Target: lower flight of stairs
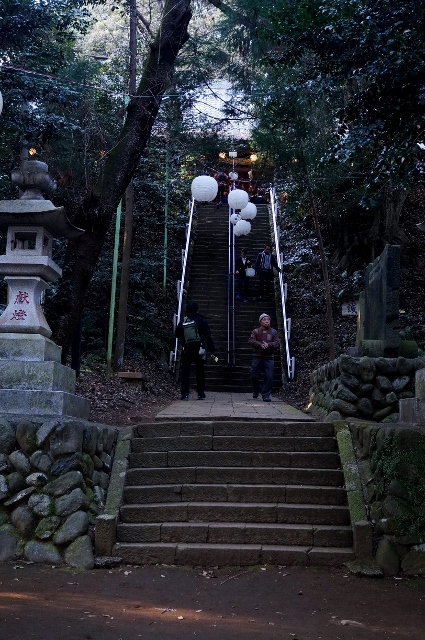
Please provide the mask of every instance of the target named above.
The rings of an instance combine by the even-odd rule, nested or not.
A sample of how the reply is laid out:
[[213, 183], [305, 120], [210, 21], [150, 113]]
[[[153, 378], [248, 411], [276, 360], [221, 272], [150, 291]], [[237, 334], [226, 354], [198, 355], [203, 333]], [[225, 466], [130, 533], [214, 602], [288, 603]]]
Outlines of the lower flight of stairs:
[[126, 562], [138, 564], [155, 563], [208, 566], [272, 564], [283, 565], [337, 565], [354, 558], [352, 534], [339, 456], [332, 424], [308, 422], [173, 422], [146, 424], [135, 427], [120, 516], [114, 553]]

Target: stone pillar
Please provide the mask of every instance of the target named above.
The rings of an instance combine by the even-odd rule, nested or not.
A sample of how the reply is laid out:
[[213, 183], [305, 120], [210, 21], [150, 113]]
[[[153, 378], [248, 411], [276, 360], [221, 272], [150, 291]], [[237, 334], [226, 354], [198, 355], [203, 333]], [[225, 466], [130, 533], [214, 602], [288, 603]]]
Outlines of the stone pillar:
[[24, 192], [20, 200], [0, 201], [0, 228], [7, 229], [6, 255], [0, 256], [0, 273], [4, 274], [8, 287], [8, 304], [0, 319], [0, 413], [21, 416], [67, 416], [87, 419], [90, 411], [90, 401], [75, 395], [75, 371], [61, 364], [61, 348], [50, 340], [51, 332], [44, 315], [41, 303], [44, 292], [52, 282], [61, 276], [61, 270], [52, 258], [53, 237], [74, 237], [84, 232], [74, 227], [66, 218], [63, 208], [57, 208], [41, 194], [41, 190], [53, 190], [54, 184], [47, 172], [47, 164], [23, 159], [20, 170], [13, 173], [14, 180]]

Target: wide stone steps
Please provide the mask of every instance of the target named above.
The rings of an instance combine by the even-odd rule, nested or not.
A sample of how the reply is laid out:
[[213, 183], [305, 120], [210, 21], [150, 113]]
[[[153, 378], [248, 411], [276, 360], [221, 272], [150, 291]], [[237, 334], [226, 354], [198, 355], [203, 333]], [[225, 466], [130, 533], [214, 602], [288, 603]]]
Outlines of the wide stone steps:
[[135, 524], [129, 523], [118, 525], [119, 538], [122, 543], [146, 543], [158, 542], [173, 543], [234, 544], [288, 545], [292, 546], [297, 545], [346, 548], [351, 546], [353, 542], [351, 527], [342, 525], [336, 526], [328, 525], [265, 523], [241, 523], [213, 522], [208, 524], [193, 522], [164, 522], [162, 523]]
[[341, 505], [327, 505], [272, 503], [255, 502], [250, 503], [230, 502], [212, 502], [172, 502], [141, 504], [124, 504], [121, 509], [121, 521], [134, 523], [174, 521], [183, 522], [241, 522], [303, 524], [314, 524], [349, 525], [349, 516], [348, 507]]
[[[139, 468], [129, 469], [127, 473], [128, 486], [168, 484], [214, 484], [219, 481], [234, 484], [288, 484], [292, 485], [299, 484], [326, 486], [341, 486], [343, 479], [342, 471], [338, 468], [304, 468], [300, 467], [286, 468], [270, 466], [266, 467], [257, 466], [253, 467], [234, 466], [224, 467], [201, 466], [197, 467], [167, 467], [167, 454], [130, 454], [130, 464], [142, 465], [146, 468]], [[166, 457], [163, 466], [151, 466], [162, 462], [155, 455]]]
[[118, 543], [115, 547], [117, 553], [128, 563], [141, 564], [170, 564], [200, 566], [251, 566], [261, 564], [314, 566], [319, 565], [330, 566], [334, 565], [338, 566], [354, 558], [354, 554], [350, 548], [273, 545], [227, 544], [214, 544], [196, 543], [192, 544], [172, 543]]
[[128, 523], [118, 525], [118, 529], [120, 541], [124, 543], [150, 543], [154, 542], [173, 543], [236, 544], [287, 545], [291, 546], [298, 545], [326, 547], [350, 547], [352, 543], [352, 531], [350, 526], [315, 525], [309, 524], [301, 525], [274, 523], [233, 523], [223, 522], [205, 523], [165, 522], [163, 523]]
[[[233, 451], [166, 451], [167, 461], [166, 467], [175, 467], [177, 475], [179, 467], [193, 468], [200, 467], [271, 467], [325, 469], [337, 469], [340, 465], [339, 455], [335, 452], [289, 452]], [[140, 481], [136, 480], [144, 469], [128, 469], [128, 484], [133, 486]], [[164, 467], [164, 473], [168, 470]]]
[[340, 461], [332, 424], [311, 422], [215, 421], [176, 421], [140, 424], [135, 427], [117, 533], [118, 541], [113, 551], [126, 562], [191, 564], [204, 566], [245, 565], [263, 563], [308, 565], [313, 564], [338, 565], [354, 557], [352, 547], [353, 541]]
[[133, 440], [133, 453], [139, 453], [148, 451], [157, 452], [166, 451], [173, 454], [177, 451], [192, 452], [212, 451], [241, 452], [283, 452], [294, 451], [301, 452], [336, 451], [336, 443], [334, 438], [326, 437], [271, 437], [265, 438], [261, 436], [214, 436], [203, 435], [199, 436], [186, 436], [154, 438], [138, 438]]
[[307, 486], [271, 484], [255, 485], [244, 484], [240, 485], [224, 484], [200, 484], [162, 485], [152, 485], [144, 487], [125, 487], [124, 497], [127, 504], [146, 504], [164, 502], [208, 502], [212, 501], [249, 503], [254, 502], [275, 503], [289, 503], [338, 504], [345, 504], [346, 496], [344, 489], [339, 487], [325, 486]]

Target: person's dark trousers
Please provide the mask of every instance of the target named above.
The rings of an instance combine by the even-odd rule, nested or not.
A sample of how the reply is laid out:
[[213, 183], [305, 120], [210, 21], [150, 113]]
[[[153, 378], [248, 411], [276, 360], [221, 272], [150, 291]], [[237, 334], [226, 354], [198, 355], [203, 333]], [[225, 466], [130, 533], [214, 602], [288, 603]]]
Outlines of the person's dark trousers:
[[216, 199], [217, 205], [222, 204], [223, 204], [224, 198], [224, 193], [227, 187], [220, 185], [218, 187], [218, 193]]
[[[270, 396], [272, 389], [273, 381], [274, 363], [273, 359], [269, 359], [255, 356], [253, 358], [251, 370], [251, 377], [254, 393], [261, 393], [263, 399]], [[260, 383], [260, 378], [262, 378], [262, 383]]]
[[260, 280], [260, 295], [269, 294], [272, 287], [273, 273], [272, 268], [267, 270], [260, 270], [259, 274]]
[[249, 279], [248, 277], [238, 276], [237, 279], [237, 286], [238, 294], [242, 295], [244, 298], [247, 295], [249, 286]]
[[181, 392], [182, 396], [189, 394], [190, 378], [190, 372], [192, 363], [195, 363], [196, 383], [198, 396], [205, 392], [205, 383], [204, 362], [203, 358], [199, 355], [199, 351], [200, 343], [196, 343], [185, 347], [182, 353], [181, 380]]

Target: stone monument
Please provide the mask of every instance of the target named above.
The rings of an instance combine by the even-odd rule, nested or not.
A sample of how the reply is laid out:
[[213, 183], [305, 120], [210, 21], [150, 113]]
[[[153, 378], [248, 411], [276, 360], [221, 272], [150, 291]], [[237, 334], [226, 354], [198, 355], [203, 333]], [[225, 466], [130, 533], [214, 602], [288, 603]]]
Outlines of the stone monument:
[[381, 255], [368, 265], [365, 272], [365, 290], [360, 296], [359, 302], [358, 323], [356, 346], [358, 350], [358, 355], [376, 357], [396, 357], [400, 355], [411, 358], [417, 356], [417, 344], [411, 341], [401, 341], [399, 331], [399, 300], [400, 278], [400, 245], [387, 245]]
[[49, 284], [61, 276], [61, 269], [52, 258], [52, 245], [54, 237], [74, 238], [84, 232], [69, 222], [62, 207], [56, 208], [51, 201], [44, 198], [43, 193], [52, 193], [57, 185], [49, 175], [47, 165], [40, 161], [28, 159], [28, 152], [25, 148], [21, 155], [20, 169], [12, 172], [12, 180], [21, 190], [19, 200], [0, 200], [0, 230], [7, 233], [6, 253], [0, 257], [0, 273], [4, 274], [8, 289], [7, 307], [0, 318], [0, 410], [2, 414], [37, 416], [65, 416], [87, 419], [90, 411], [90, 401], [75, 395], [75, 371], [61, 364], [61, 348], [50, 339], [51, 331], [45, 318], [41, 304], [42, 297]]

